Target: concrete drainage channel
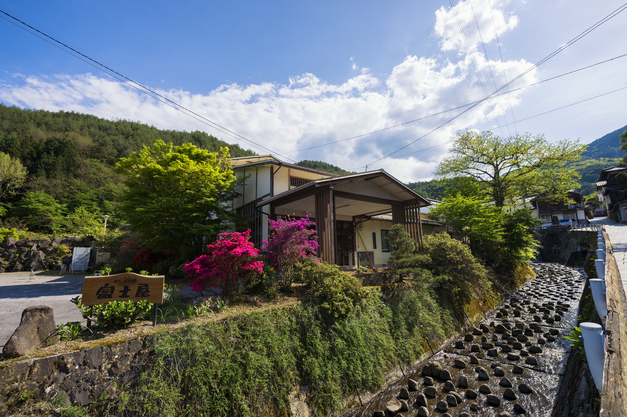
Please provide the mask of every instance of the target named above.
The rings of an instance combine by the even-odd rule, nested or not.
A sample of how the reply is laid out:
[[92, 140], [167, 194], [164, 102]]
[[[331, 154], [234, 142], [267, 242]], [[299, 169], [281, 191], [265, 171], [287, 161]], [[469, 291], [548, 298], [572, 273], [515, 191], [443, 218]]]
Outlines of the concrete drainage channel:
[[536, 417], [550, 416], [572, 342], [565, 339], [576, 323], [579, 300], [585, 284], [584, 269], [574, 269], [558, 264], [534, 264], [537, 276], [508, 297], [502, 305], [489, 313], [479, 325], [444, 346], [433, 356], [415, 367], [402, 379], [393, 384], [362, 407], [347, 415], [354, 417], [366, 417], [391, 415], [402, 416], [496, 416], [523, 415]]

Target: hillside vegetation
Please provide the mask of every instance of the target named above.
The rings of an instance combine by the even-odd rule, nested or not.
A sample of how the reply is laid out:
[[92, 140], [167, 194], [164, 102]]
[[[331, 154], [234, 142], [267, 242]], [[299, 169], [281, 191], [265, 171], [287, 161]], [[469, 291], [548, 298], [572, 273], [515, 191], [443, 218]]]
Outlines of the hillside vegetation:
[[[104, 214], [111, 216], [108, 224], [113, 227], [124, 224], [116, 210], [123, 179], [112, 170], [121, 157], [127, 157], [133, 152], [141, 150], [144, 145], [151, 145], [159, 139], [176, 144], [190, 143], [210, 151], [217, 151], [222, 147], [228, 147], [232, 156], [253, 156], [253, 152], [225, 142], [203, 132], [182, 132], [171, 130], [161, 130], [151, 126], [126, 120], [110, 121], [93, 116], [71, 112], [34, 111], [0, 105], [0, 151], [20, 160], [29, 173], [19, 192], [1, 202], [5, 227], [26, 226], [32, 231], [48, 233], [61, 228], [62, 218], [82, 208], [81, 213], [88, 213], [92, 220], [101, 219]], [[46, 223], [52, 223], [52, 227], [41, 227], [37, 219], [42, 215], [48, 217]]]

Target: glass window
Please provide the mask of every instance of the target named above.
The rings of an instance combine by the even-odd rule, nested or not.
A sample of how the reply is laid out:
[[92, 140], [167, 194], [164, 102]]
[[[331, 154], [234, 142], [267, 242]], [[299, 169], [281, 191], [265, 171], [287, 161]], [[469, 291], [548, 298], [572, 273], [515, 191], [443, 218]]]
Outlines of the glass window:
[[390, 252], [391, 250], [391, 248], [387, 240], [387, 237], [389, 230], [386, 230], [382, 229], [381, 232], [381, 241], [382, 251], [385, 252]]
[[372, 233], [373, 245], [373, 249], [377, 249], [376, 232], [374, 232]]

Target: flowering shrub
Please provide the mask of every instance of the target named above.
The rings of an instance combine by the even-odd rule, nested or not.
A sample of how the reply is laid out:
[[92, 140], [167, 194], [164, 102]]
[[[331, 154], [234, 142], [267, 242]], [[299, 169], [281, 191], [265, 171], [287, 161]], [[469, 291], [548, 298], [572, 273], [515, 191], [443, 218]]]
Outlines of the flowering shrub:
[[316, 224], [307, 217], [298, 219], [279, 217], [276, 221], [269, 219], [270, 231], [270, 236], [268, 241], [264, 240], [262, 248], [268, 251], [270, 263], [274, 266], [276, 270], [282, 274], [285, 279], [291, 275], [292, 269], [295, 264], [305, 259], [316, 255], [316, 251], [319, 246], [317, 240], [316, 231], [311, 228]]
[[148, 249], [143, 249], [138, 252], [137, 253], [133, 260], [133, 263], [141, 268], [143, 268], [150, 271], [154, 271], [154, 266], [159, 262], [163, 260], [166, 256], [161, 252], [156, 252], [151, 248], [146, 248]]
[[208, 287], [216, 287], [222, 289], [225, 293], [238, 292], [247, 275], [251, 273], [263, 274], [263, 263], [259, 252], [249, 240], [250, 230], [245, 232], [225, 233], [218, 234], [219, 238], [215, 243], [207, 246], [207, 253], [188, 264], [183, 268], [183, 272], [191, 276], [193, 281], [189, 287], [194, 291], [201, 291]]

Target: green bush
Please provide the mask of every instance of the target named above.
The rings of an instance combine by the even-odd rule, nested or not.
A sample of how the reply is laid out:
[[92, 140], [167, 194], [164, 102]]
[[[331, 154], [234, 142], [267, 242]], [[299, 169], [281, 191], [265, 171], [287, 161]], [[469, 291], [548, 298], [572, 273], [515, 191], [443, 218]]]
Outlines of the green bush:
[[487, 278], [487, 271], [472, 254], [469, 247], [460, 241], [452, 238], [446, 233], [428, 235], [424, 237], [423, 250], [430, 260], [427, 267], [436, 278], [436, 288], [447, 296], [454, 305], [462, 308], [466, 305], [477, 295], [490, 290], [490, 284]]
[[270, 299], [273, 299], [277, 297], [276, 282], [276, 272], [270, 265], [264, 265], [263, 270], [263, 274], [248, 274], [244, 283], [244, 292], [248, 294], [260, 295]]
[[1, 228], [0, 226], [0, 242], [5, 242], [3, 241], [7, 238], [19, 239], [19, 235], [16, 228], [9, 229], [7, 228]]
[[134, 384], [123, 388], [108, 402], [105, 415], [120, 416], [200, 415], [229, 416], [290, 415], [290, 395], [298, 385], [308, 387], [306, 400], [314, 415], [340, 415], [343, 397], [364, 390], [376, 391], [385, 385], [386, 374], [395, 366], [409, 367], [427, 348], [427, 337], [435, 346], [452, 335], [454, 327], [451, 309], [437, 306], [428, 283], [413, 283], [408, 287], [386, 296], [375, 292], [367, 293], [360, 306], [344, 319], [330, 323], [324, 319], [320, 303], [311, 303], [232, 316], [220, 321], [187, 326], [176, 332], [159, 334], [153, 341], [155, 355], [151, 356], [149, 365]]
[[138, 319], [148, 318], [148, 316], [151, 311], [153, 304], [149, 303], [145, 300], [137, 301], [127, 301], [121, 302], [117, 301], [113, 301], [109, 303], [93, 306], [83, 306], [81, 297], [78, 296], [70, 300], [81, 310], [83, 318], [97, 322], [99, 326], [106, 328], [111, 327], [119, 328], [124, 327], [134, 322]]
[[304, 283], [312, 288], [318, 295], [321, 310], [326, 319], [332, 322], [341, 319], [346, 318], [360, 303], [366, 296], [367, 292], [362, 286], [360, 280], [353, 276], [339, 270], [337, 266], [324, 263], [308, 262], [304, 265], [299, 265], [295, 266], [298, 275], [302, 276]]

